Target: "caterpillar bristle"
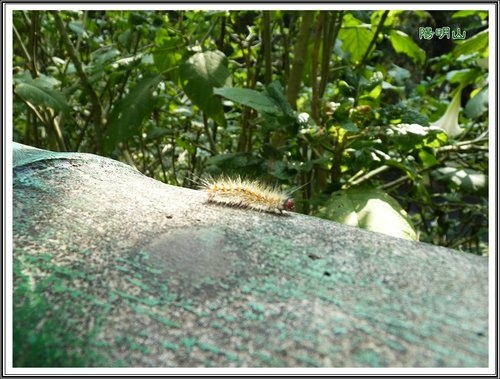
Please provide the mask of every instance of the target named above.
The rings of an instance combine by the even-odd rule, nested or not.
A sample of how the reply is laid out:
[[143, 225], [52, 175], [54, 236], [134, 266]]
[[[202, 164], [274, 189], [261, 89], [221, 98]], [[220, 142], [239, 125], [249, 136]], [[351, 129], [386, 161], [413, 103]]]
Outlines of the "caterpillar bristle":
[[244, 180], [240, 176], [233, 178], [223, 176], [216, 179], [201, 179], [202, 186], [208, 195], [208, 201], [230, 206], [253, 209], [259, 211], [283, 213], [284, 210], [289, 211], [293, 210], [295, 205], [293, 199], [275, 188], [263, 184], [255, 180], [251, 181]]

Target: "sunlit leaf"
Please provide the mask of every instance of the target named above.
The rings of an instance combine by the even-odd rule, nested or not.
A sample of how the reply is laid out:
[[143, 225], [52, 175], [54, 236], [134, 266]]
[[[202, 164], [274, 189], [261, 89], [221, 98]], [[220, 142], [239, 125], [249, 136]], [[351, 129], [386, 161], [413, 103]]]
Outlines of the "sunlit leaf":
[[419, 64], [423, 64], [426, 58], [426, 54], [424, 50], [419, 47], [412, 39], [411, 37], [404, 33], [398, 30], [391, 30], [389, 34], [391, 43], [394, 49], [397, 53], [401, 53], [405, 54], [409, 57], [415, 62]]
[[351, 62], [355, 63], [359, 62], [366, 52], [369, 46], [370, 42], [373, 38], [374, 32], [369, 24], [364, 24], [349, 14], [345, 14], [343, 26], [339, 32], [339, 37], [342, 41], [342, 49], [350, 54], [351, 58]]
[[489, 36], [488, 29], [483, 31], [464, 41], [457, 42], [457, 46], [452, 51], [453, 56], [458, 57], [461, 55], [466, 55], [471, 54], [477, 52], [483, 52], [481, 53], [487, 52], [488, 46]]
[[419, 157], [423, 164], [424, 168], [428, 168], [434, 166], [439, 163], [435, 155], [430, 151], [426, 149], [420, 149], [418, 153]]
[[488, 17], [488, 13], [487, 11], [469, 10], [461, 10], [456, 12], [450, 17], [453, 19], [460, 18], [464, 18], [473, 16], [477, 16], [482, 20], [486, 19]]
[[415, 231], [406, 213], [396, 200], [380, 190], [374, 189], [360, 189], [356, 188], [337, 192], [333, 194], [331, 199], [321, 211], [318, 216], [339, 222], [347, 225], [360, 227], [372, 231], [382, 233], [396, 237], [412, 240], [417, 239]]

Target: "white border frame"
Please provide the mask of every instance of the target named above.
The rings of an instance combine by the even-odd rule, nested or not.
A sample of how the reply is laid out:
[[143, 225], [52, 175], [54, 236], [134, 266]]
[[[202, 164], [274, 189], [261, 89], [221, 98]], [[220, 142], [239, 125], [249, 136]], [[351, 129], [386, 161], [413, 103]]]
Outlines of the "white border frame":
[[[27, 4], [19, 3], [3, 3], [4, 52], [4, 85], [3, 92], [6, 106], [4, 115], [5, 155], [5, 241], [4, 264], [6, 320], [4, 325], [5, 351], [4, 374], [13, 375], [53, 376], [82, 375], [96, 376], [109, 375], [131, 376], [144, 375], [250, 375], [349, 375], [391, 376], [396, 375], [451, 375], [455, 376], [478, 375], [491, 375], [496, 373], [495, 341], [497, 334], [497, 272], [498, 262], [496, 254], [497, 230], [497, 163], [498, 153], [496, 144], [497, 140], [498, 110], [498, 102], [495, 96], [498, 92], [498, 64], [496, 60], [498, 53], [497, 32], [498, 24], [495, 2], [491, 0], [491, 4], [479, 3], [452, 4], [392, 3], [387, 4], [357, 3], [352, 2], [331, 4], [319, 3], [291, 3], [287, 4], [257, 3], [242, 4], [210, 3], [185, 4], [181, 3], [162, 4], [154, 3], [119, 4], [115, 3], [54, 3], [50, 4], [36, 3]], [[490, 158], [489, 171], [489, 241], [490, 249], [489, 266], [489, 368], [341, 368], [230, 368], [134, 368], [12, 368], [12, 197], [12, 82], [12, 44], [6, 41], [13, 41], [12, 30], [12, 12], [16, 10], [143, 10], [147, 7], [151, 10], [273, 10], [281, 9], [290, 10], [345, 10], [346, 6], [351, 10], [377, 10], [384, 9], [419, 10], [458, 10], [465, 9], [489, 11], [489, 51], [490, 82], [489, 91], [489, 116], [490, 124], [489, 149], [496, 154]]]

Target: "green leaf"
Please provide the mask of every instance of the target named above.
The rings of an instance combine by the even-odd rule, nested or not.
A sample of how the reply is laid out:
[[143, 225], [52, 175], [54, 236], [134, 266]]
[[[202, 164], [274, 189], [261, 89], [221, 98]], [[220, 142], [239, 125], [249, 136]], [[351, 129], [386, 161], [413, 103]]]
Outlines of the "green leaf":
[[54, 83], [50, 78], [41, 77], [36, 79], [30, 79], [21, 82], [15, 86], [15, 93], [21, 97], [25, 101], [37, 106], [42, 106], [54, 109], [55, 111], [67, 113], [71, 110], [63, 93], [52, 88]]
[[453, 185], [461, 190], [471, 193], [485, 191], [487, 188], [488, 183], [487, 176], [481, 172], [471, 169], [466, 169], [451, 167], [442, 167], [435, 170], [432, 174], [436, 180], [452, 183]]
[[388, 71], [388, 76], [394, 79], [397, 84], [404, 85], [405, 81], [411, 77], [411, 75], [410, 71], [404, 68], [398, 66], [394, 64], [392, 64], [392, 68]]
[[273, 114], [277, 112], [277, 108], [271, 99], [264, 94], [255, 90], [244, 88], [214, 88], [214, 94], [222, 96], [234, 102], [251, 108], [255, 110], [260, 113], [266, 113]]
[[219, 87], [227, 87], [231, 86], [231, 80], [229, 71], [227, 67], [227, 58], [221, 51], [207, 51], [197, 53], [192, 56], [182, 63], [179, 68], [180, 79], [185, 92], [192, 102], [200, 108], [207, 116], [211, 117], [217, 122], [222, 125], [226, 124], [221, 99], [213, 94], [213, 89]]
[[151, 74], [138, 81], [135, 87], [119, 102], [114, 107], [109, 116], [106, 131], [104, 138], [104, 149], [109, 153], [118, 143], [123, 141], [138, 133], [139, 129], [143, 122], [152, 112], [154, 105], [154, 98], [153, 93], [161, 80], [161, 75]]
[[179, 78], [178, 69], [179, 69], [179, 65], [182, 59], [182, 52], [184, 49], [184, 42], [181, 37], [169, 37], [163, 39], [162, 44], [153, 53], [154, 64], [159, 72], [165, 75], [170, 79], [177, 83]]
[[342, 41], [342, 49], [351, 54], [351, 62], [355, 63], [359, 62], [368, 49], [370, 42], [373, 38], [374, 32], [369, 24], [363, 24], [358, 20], [349, 14], [346, 14], [343, 21], [343, 26], [339, 32], [339, 37]]
[[459, 83], [463, 85], [466, 85], [470, 83], [475, 81], [478, 76], [482, 75], [481, 70], [477, 68], [465, 68], [467, 69], [449, 71], [446, 76], [446, 79], [452, 83]]
[[488, 17], [488, 13], [487, 11], [469, 10], [462, 10], [454, 13], [451, 18], [453, 19], [460, 18], [464, 18], [473, 16], [477, 16], [482, 20], [486, 19]]
[[427, 149], [423, 149], [419, 150], [418, 155], [420, 159], [422, 162], [424, 168], [428, 168], [434, 166], [438, 164], [438, 160], [437, 159], [433, 153]]
[[473, 119], [479, 117], [488, 111], [489, 98], [488, 91], [488, 86], [485, 86], [474, 96], [468, 101], [465, 107], [465, 112], [466, 116]]
[[279, 108], [283, 113], [291, 119], [296, 119], [296, 115], [292, 107], [288, 101], [284, 93], [284, 89], [279, 81], [274, 81], [266, 87], [265, 92], [274, 102]]
[[92, 53], [92, 59], [94, 64], [98, 66], [99, 66], [99, 70], [104, 65], [115, 60], [115, 58], [120, 56], [120, 51], [117, 49], [113, 47], [103, 47]]
[[457, 41], [457, 45], [452, 52], [453, 56], [458, 57], [461, 55], [467, 55], [472, 54], [477, 52], [482, 53], [487, 52], [488, 46], [489, 36], [488, 29], [483, 31], [464, 41], [458, 42]]
[[376, 189], [349, 189], [334, 193], [329, 201], [324, 208], [320, 210], [319, 216], [325, 218], [339, 222], [347, 225], [360, 227], [372, 231], [382, 233], [396, 237], [412, 240], [417, 240], [415, 231], [406, 213], [396, 200], [380, 190]]
[[422, 65], [425, 61], [426, 57], [426, 53], [413, 41], [411, 37], [404, 33], [398, 30], [391, 30], [389, 34], [389, 38], [394, 49], [398, 53], [403, 53], [410, 57], [414, 62]]
[[131, 12], [129, 15], [129, 21], [130, 25], [139, 25], [144, 24], [148, 22], [148, 19], [139, 13], [137, 12]]
[[152, 127], [147, 133], [147, 135], [146, 139], [148, 140], [152, 140], [157, 139], [164, 136], [172, 136], [172, 130], [170, 129], [158, 127]]
[[[384, 23], [384, 27], [389, 27], [393, 25], [395, 21], [396, 21], [400, 18], [398, 16], [402, 13], [404, 13], [404, 11], [391, 10], [388, 14], [386, 19]], [[374, 26], [375, 27], [379, 24], [382, 17], [386, 10], [379, 10], [373, 12], [370, 17], [370, 21], [373, 27]]]
[[83, 25], [81, 23], [73, 21], [70, 21], [68, 25], [70, 30], [77, 34], [79, 37], [84, 38], [88, 38], [88, 35], [85, 30]]
[[382, 85], [378, 84], [380, 85], [377, 85], [368, 93], [361, 95], [358, 100], [358, 105], [367, 105], [371, 107], [371, 108], [375, 108], [379, 106], [380, 100], [380, 96], [382, 92]]

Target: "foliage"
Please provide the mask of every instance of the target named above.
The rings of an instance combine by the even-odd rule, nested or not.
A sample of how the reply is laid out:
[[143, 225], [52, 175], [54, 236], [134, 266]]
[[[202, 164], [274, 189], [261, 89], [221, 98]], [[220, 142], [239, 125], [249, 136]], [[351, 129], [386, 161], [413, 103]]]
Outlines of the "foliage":
[[[295, 195], [299, 212], [336, 219], [338, 199], [348, 199], [351, 209], [361, 209], [354, 199], [382, 201], [382, 207], [369, 214], [373, 217], [388, 205], [404, 216], [404, 225], [397, 223], [389, 233], [482, 254], [487, 253], [488, 91], [488, 14], [483, 11], [392, 11], [79, 11], [73, 12], [15, 11], [14, 16], [14, 140], [48, 149], [92, 152], [125, 160], [146, 174], [175, 185], [191, 186], [191, 178], [222, 174], [237, 174], [300, 190]], [[428, 27], [466, 31], [464, 40], [429, 34]]]
[[[378, 189], [356, 188], [351, 188], [344, 191], [339, 191], [334, 193], [322, 209], [320, 209], [319, 215], [326, 218], [333, 219], [348, 225], [360, 227], [401, 238], [416, 240], [415, 232], [407, 217], [405, 210], [401, 208], [398, 202], [384, 192]], [[379, 221], [384, 219], [384, 223]]]

